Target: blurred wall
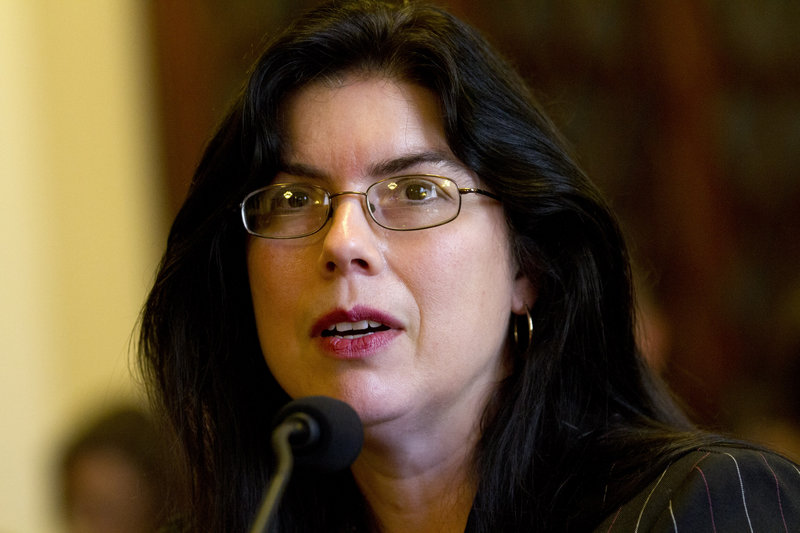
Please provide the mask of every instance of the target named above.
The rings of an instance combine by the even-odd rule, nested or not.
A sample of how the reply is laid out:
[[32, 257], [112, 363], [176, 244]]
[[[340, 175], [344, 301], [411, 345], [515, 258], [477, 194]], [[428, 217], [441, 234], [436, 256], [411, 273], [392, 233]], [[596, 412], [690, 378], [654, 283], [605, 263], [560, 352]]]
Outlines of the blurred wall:
[[129, 342], [144, 295], [152, 277], [164, 232], [163, 205], [152, 123], [150, 74], [143, 4], [137, 0], [0, 0], [0, 266], [0, 503], [0, 529], [3, 533], [55, 531], [56, 524], [51, 507], [54, 496], [53, 461], [60, 442], [77, 422], [121, 398], [136, 398], [139, 393], [129, 365]]

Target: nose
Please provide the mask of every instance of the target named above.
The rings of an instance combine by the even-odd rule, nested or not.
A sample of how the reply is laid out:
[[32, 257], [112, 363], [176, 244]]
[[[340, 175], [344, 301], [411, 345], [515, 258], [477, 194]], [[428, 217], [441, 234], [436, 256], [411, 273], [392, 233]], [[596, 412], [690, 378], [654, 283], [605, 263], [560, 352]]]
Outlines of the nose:
[[332, 206], [333, 212], [323, 242], [323, 247], [320, 259], [320, 265], [325, 274], [343, 274], [360, 273], [370, 275], [376, 274], [382, 270], [384, 259], [374, 225], [366, 213], [364, 203], [367, 197], [361, 193], [341, 193], [332, 198]]

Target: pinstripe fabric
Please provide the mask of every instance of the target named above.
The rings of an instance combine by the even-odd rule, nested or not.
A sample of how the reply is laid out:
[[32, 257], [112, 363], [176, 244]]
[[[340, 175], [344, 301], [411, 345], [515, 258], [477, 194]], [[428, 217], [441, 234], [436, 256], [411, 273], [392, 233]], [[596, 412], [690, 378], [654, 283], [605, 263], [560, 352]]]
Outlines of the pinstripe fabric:
[[653, 483], [626, 504], [610, 513], [607, 519], [594, 532], [602, 533], [672, 532], [677, 533], [800, 532], [800, 471], [797, 466], [776, 454], [746, 448], [721, 446], [702, 449], [689, 453], [666, 468]]

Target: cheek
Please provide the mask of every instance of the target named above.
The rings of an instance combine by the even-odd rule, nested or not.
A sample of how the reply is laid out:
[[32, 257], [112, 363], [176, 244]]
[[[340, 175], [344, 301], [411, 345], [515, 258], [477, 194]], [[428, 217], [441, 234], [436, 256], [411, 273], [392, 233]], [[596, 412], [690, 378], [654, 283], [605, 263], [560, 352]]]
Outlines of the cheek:
[[289, 394], [293, 396], [299, 394], [290, 385], [297, 382], [296, 375], [301, 374], [305, 371], [298, 363], [297, 353], [302, 351], [299, 341], [300, 326], [297, 320], [298, 312], [302, 306], [301, 300], [303, 294], [296, 292], [297, 288], [308, 285], [299, 276], [309, 273], [309, 264], [301, 264], [289, 254], [276, 253], [274, 249], [255, 241], [247, 247], [247, 263], [250, 288], [257, 333], [263, 356], [273, 375]]
[[273, 325], [280, 327], [280, 320], [287, 317], [286, 306], [296, 300], [291, 293], [291, 289], [303, 285], [294, 278], [301, 272], [307, 272], [309, 266], [292, 267], [293, 263], [286, 255], [279, 254], [258, 242], [253, 242], [247, 248], [247, 264], [251, 295], [257, 327], [260, 337]]
[[453, 342], [454, 331], [469, 337], [484, 335], [493, 339], [492, 344], [505, 336], [505, 326], [510, 315], [513, 280], [509, 249], [504, 231], [460, 231], [457, 236], [439, 242], [446, 242], [419, 253], [413, 254], [414, 260], [403, 269], [409, 274], [404, 281], [419, 305], [423, 332], [447, 342]]
[[450, 262], [452, 274], [455, 282], [461, 285], [461, 290], [468, 294], [498, 292], [507, 293], [512, 275], [510, 247], [503, 223], [483, 213], [476, 229], [462, 231], [457, 240], [453, 240]]
[[256, 244], [250, 244], [247, 250], [247, 267], [251, 296], [254, 302], [254, 310], [256, 314], [260, 313], [263, 307], [261, 304], [267, 295], [272, 295], [275, 291], [276, 265], [273, 265], [268, 253], [264, 253], [264, 249]]
[[246, 259], [249, 279], [251, 286], [251, 292], [254, 296], [263, 292], [271, 298], [280, 298], [285, 295], [287, 291], [297, 287], [301, 280], [309, 276], [313, 268], [312, 257], [301, 249], [277, 246], [268, 243], [261, 239], [254, 238], [247, 246]]

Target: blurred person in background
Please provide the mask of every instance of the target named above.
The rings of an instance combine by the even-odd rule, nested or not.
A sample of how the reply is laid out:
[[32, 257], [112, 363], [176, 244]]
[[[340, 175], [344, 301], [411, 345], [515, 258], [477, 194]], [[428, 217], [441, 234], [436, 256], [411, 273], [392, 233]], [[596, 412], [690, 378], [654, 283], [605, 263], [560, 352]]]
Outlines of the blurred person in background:
[[149, 414], [137, 408], [124, 406], [113, 410], [101, 416], [82, 429], [67, 445], [62, 453], [60, 467], [62, 515], [67, 533], [152, 533], [160, 528], [164, 520], [171, 488], [174, 484], [164, 436]]

